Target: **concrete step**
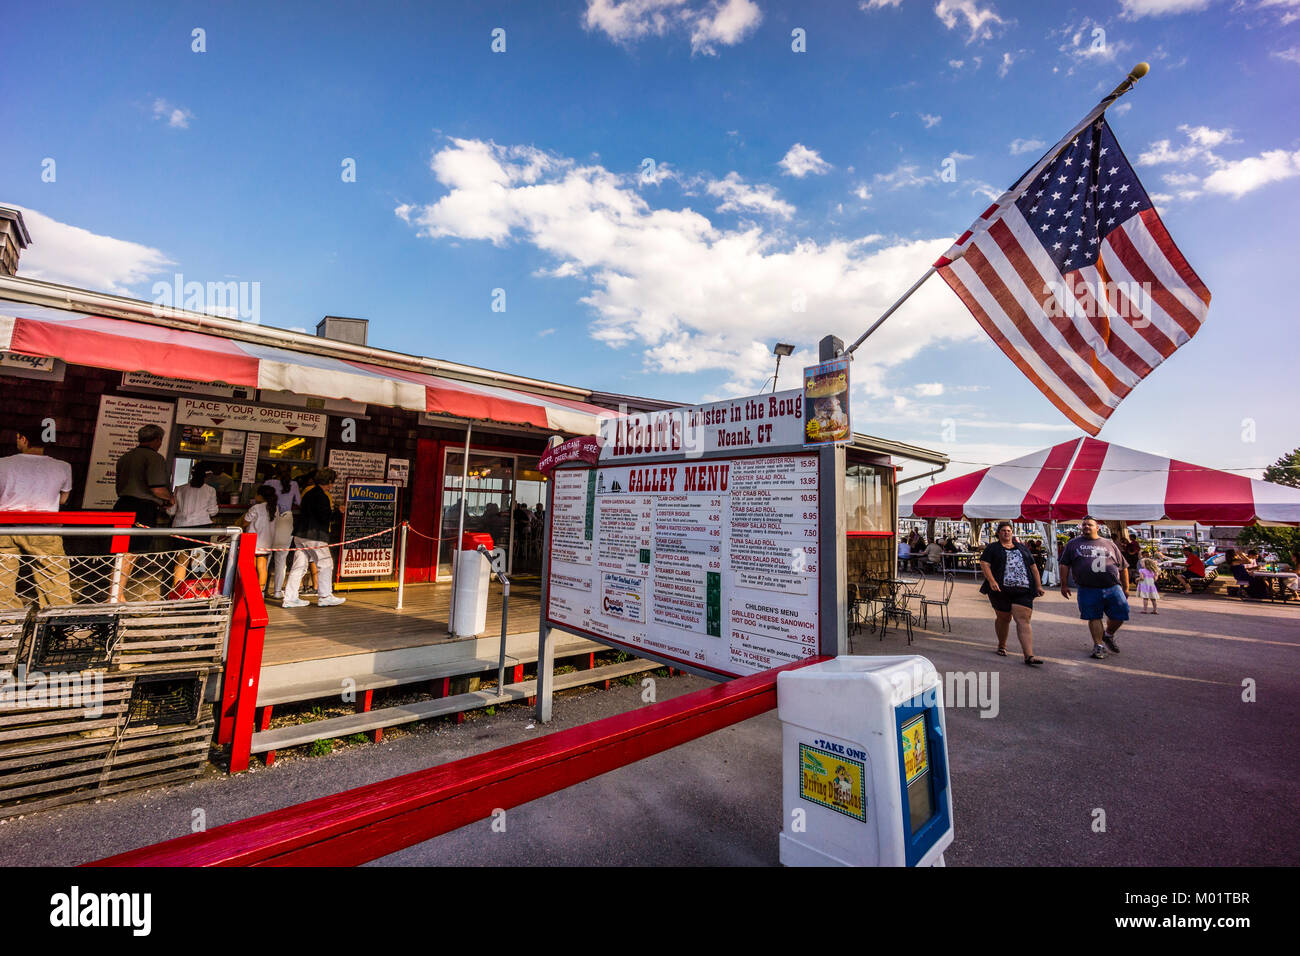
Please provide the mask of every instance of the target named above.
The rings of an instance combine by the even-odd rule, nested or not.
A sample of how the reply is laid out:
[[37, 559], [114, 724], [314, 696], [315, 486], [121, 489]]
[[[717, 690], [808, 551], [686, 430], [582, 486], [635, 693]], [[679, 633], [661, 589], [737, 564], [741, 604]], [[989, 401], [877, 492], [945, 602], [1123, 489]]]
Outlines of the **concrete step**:
[[[536, 695], [536, 680], [509, 684], [501, 691], [479, 691], [377, 710], [257, 732], [252, 735], [251, 753], [263, 753], [301, 745], [324, 739], [332, 739], [505, 703], [516, 702]], [[640, 659], [559, 675], [554, 680], [554, 690], [560, 691], [657, 669], [664, 665]]]

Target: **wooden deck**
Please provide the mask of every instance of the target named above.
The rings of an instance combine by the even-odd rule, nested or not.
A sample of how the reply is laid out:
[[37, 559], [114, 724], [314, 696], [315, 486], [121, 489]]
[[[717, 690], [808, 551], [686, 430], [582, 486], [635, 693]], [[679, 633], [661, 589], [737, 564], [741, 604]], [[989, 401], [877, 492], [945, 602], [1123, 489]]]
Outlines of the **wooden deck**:
[[[347, 604], [323, 609], [314, 604], [300, 609], [283, 609], [278, 602], [268, 601], [268, 622], [262, 666], [324, 659], [365, 652], [383, 651], [463, 640], [447, 633], [451, 587], [448, 583], [406, 585], [403, 611], [396, 610], [396, 590], [344, 592]], [[540, 582], [537, 577], [512, 579], [508, 626], [510, 635], [537, 632], [540, 612]], [[485, 636], [499, 636], [501, 627], [501, 586], [494, 582], [490, 587]]]

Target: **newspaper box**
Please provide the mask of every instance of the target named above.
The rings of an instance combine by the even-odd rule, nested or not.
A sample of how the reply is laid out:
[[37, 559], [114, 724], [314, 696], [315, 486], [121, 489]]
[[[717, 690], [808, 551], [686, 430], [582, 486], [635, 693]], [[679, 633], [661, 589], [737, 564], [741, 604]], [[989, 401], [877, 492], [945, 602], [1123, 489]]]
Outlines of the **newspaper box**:
[[783, 726], [783, 786], [784, 824], [780, 839], [780, 859], [784, 865], [916, 866], [943, 865], [943, 851], [952, 842], [953, 832], [941, 680], [930, 661], [918, 656], [885, 657], [845, 656], [778, 675], [778, 713]]

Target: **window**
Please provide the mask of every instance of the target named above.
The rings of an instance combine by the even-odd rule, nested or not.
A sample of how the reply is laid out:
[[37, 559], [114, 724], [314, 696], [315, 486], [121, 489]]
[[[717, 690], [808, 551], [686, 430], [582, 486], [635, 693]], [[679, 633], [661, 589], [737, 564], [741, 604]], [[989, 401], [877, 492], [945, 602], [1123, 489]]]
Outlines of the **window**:
[[847, 533], [864, 532], [892, 533], [892, 478], [882, 466], [858, 464], [849, 464], [846, 469], [844, 496], [844, 513]]

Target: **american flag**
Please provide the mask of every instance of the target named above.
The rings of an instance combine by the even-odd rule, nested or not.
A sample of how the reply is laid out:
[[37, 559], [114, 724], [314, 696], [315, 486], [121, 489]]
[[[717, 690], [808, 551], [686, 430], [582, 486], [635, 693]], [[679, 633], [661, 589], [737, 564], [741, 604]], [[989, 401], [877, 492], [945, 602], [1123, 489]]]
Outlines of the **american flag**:
[[1210, 293], [1175, 245], [1098, 108], [981, 216], [934, 265], [996, 344], [1068, 419], [1095, 436], [1122, 399], [1148, 374], [1195, 334], [1207, 315]]

